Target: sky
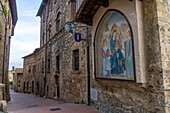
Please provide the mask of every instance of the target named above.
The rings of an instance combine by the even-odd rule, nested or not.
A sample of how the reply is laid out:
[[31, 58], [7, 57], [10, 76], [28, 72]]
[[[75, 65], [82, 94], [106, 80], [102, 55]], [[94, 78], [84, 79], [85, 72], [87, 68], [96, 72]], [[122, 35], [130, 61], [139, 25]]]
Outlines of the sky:
[[42, 0], [16, 0], [17, 4], [18, 20], [15, 28], [14, 35], [11, 39], [10, 57], [9, 71], [10, 70], [12, 69], [12, 66], [14, 66], [17, 68], [22, 68], [23, 66], [23, 61], [22, 57], [23, 57], [31, 53], [37, 48], [40, 46], [40, 18], [35, 16], [37, 13]]

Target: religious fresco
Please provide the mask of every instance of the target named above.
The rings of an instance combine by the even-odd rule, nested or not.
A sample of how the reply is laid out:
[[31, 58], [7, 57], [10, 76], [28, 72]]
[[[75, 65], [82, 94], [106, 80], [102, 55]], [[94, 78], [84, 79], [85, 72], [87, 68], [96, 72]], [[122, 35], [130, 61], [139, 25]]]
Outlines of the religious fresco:
[[132, 35], [131, 28], [124, 15], [117, 11], [112, 10], [107, 12], [105, 15], [101, 20], [98, 26], [95, 37], [95, 52], [96, 72], [96, 78], [118, 79], [121, 80], [129, 80], [133, 81], [135, 80], [134, 71], [134, 61], [132, 43], [133, 39], [132, 41], [133, 36]]

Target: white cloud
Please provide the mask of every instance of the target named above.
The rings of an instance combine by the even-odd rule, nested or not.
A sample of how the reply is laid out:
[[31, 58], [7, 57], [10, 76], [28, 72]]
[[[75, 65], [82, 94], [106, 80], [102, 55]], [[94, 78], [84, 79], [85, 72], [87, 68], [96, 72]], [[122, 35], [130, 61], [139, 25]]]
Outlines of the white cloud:
[[22, 14], [21, 15], [21, 16], [30, 17], [35, 17], [37, 12], [37, 10], [24, 10]]
[[39, 31], [39, 24], [38, 24], [34, 22], [30, 22], [22, 21], [21, 23], [20, 21], [16, 27], [15, 34], [16, 38], [19, 34], [21, 36], [30, 35], [38, 35]]
[[35, 48], [39, 46], [38, 43], [37, 43], [33, 41], [34, 42], [30, 41], [33, 43], [29, 43], [28, 41], [28, 43], [17, 40], [15, 38], [13, 39], [12, 40], [11, 44], [13, 48], [11, 49], [13, 50], [17, 51], [15, 50], [19, 51], [32, 52]]

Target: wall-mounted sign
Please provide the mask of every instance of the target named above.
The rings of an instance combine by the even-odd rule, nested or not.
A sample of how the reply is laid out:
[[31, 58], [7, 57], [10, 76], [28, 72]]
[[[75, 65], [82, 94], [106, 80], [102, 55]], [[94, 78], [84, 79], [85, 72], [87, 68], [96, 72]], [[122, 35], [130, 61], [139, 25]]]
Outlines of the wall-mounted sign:
[[98, 101], [98, 90], [93, 88], [90, 88], [91, 92], [91, 99], [97, 101]]
[[113, 79], [135, 81], [135, 70], [134, 61], [133, 42], [133, 37], [132, 30], [130, 24], [124, 14], [119, 11], [115, 10], [108, 10], [100, 21], [96, 31], [95, 38], [95, 60], [96, 66], [95, 64], [96, 74], [96, 78]]
[[81, 34], [79, 33], [75, 33], [75, 41], [76, 41], [80, 42], [81, 40]]

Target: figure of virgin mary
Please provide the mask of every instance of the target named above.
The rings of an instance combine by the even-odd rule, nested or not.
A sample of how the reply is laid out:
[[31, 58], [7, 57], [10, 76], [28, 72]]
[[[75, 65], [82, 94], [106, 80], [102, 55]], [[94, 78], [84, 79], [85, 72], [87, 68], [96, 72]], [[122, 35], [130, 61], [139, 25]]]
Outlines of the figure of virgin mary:
[[118, 29], [117, 28], [113, 28], [110, 36], [110, 47], [111, 55], [110, 59], [111, 67], [111, 74], [120, 74], [124, 73], [125, 66], [124, 65], [124, 57], [125, 59], [124, 55], [119, 47], [120, 47], [121, 40], [120, 35], [120, 33]]

